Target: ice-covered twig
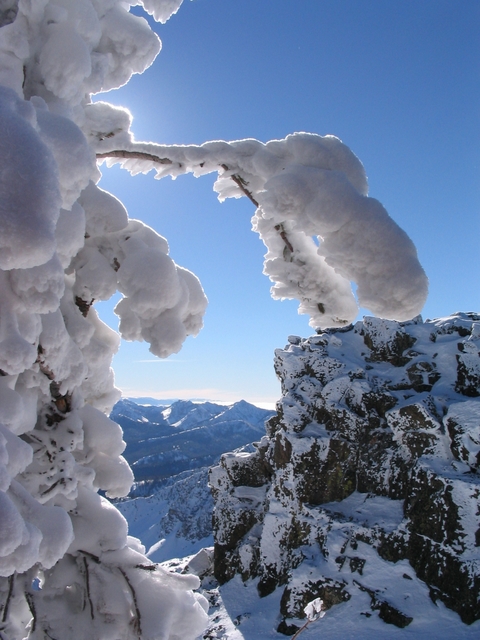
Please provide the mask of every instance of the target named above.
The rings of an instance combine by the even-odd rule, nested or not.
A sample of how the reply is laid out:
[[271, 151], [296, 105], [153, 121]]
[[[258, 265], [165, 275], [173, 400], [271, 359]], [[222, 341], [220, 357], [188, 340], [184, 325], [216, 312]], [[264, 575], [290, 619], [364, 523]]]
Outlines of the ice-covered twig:
[[51, 370], [46, 364], [44, 358], [44, 352], [43, 348], [40, 343], [37, 348], [38, 353], [37, 362], [39, 366], [40, 371], [50, 380], [54, 380], [55, 376]]
[[323, 610], [323, 602], [321, 598], [316, 598], [310, 602], [305, 606], [304, 611], [310, 623], [311, 622], [316, 621], [325, 616], [325, 610]]
[[141, 569], [145, 571], [149, 571], [151, 572], [156, 571], [157, 567], [157, 565], [155, 564], [149, 564], [151, 565], [143, 564], [139, 564], [135, 565], [135, 568]]
[[8, 614], [10, 603], [13, 593], [15, 577], [15, 574], [13, 574], [8, 577], [8, 584], [9, 586], [5, 603], [2, 618], [2, 622], [6, 622]]
[[138, 605], [136, 593], [134, 588], [126, 572], [120, 567], [118, 567], [119, 572], [121, 573], [131, 592], [135, 611], [134, 629], [138, 634], [139, 640], [141, 640], [142, 636], [141, 613]]
[[25, 599], [32, 615], [32, 619], [30, 631], [32, 633], [34, 633], [36, 628], [37, 618], [35, 603], [33, 594], [26, 590], [24, 594], [25, 595]]
[[90, 587], [90, 577], [88, 563], [86, 555], [83, 555], [83, 566], [85, 574], [85, 584], [87, 596], [89, 604], [90, 614], [92, 621], [95, 617], [94, 612], [94, 608], [91, 596]]
[[126, 159], [131, 158], [150, 161], [155, 163], [162, 164], [172, 164], [172, 160], [168, 158], [162, 158], [154, 154], [148, 153], [147, 152], [133, 151], [119, 149], [117, 150], [113, 150], [109, 152], [103, 153], [97, 153], [96, 156], [99, 159], [103, 159], [115, 157]]
[[[230, 177], [239, 188], [250, 200], [258, 209], [259, 203], [254, 197], [251, 191], [247, 189], [248, 182], [242, 178], [239, 174], [232, 174]], [[228, 166], [222, 163], [222, 167], [225, 171], [229, 171]]]
[[87, 317], [89, 311], [95, 300], [93, 297], [90, 301], [90, 302], [85, 301], [84, 299], [79, 296], [75, 296], [75, 303], [84, 317]]
[[296, 640], [299, 636], [309, 625], [311, 621], [309, 620], [307, 620], [307, 621], [302, 627], [298, 629], [292, 637], [292, 640]]
[[294, 250], [294, 249], [285, 231], [283, 222], [279, 224], [275, 225], [275, 230], [277, 230], [278, 231], [280, 236], [284, 242], [291, 254], [293, 254]]
[[291, 639], [294, 640], [312, 623], [324, 617], [325, 613], [326, 612], [322, 609], [323, 605], [323, 601], [319, 598], [317, 598], [312, 601], [308, 603], [304, 609], [307, 619], [306, 623], [299, 629], [297, 631]]

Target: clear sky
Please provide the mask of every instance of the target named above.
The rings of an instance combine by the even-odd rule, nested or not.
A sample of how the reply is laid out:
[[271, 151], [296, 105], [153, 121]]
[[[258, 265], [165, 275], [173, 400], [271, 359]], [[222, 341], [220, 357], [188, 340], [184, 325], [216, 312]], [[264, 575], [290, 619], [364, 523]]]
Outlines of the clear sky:
[[[338, 135], [365, 164], [372, 196], [382, 201], [392, 218], [412, 237], [430, 281], [430, 294], [422, 314], [424, 318], [442, 317], [456, 311], [480, 311], [480, 2], [474, 0], [217, 0], [187, 0], [165, 26], [151, 23], [163, 42], [163, 49], [151, 68], [123, 88], [99, 97], [129, 109], [134, 117], [133, 130], [137, 139], [165, 144], [199, 144], [212, 139], [232, 140], [253, 137], [265, 142], [298, 131]], [[212, 189], [213, 177], [154, 180], [152, 175], [132, 177], [122, 169], [104, 169], [100, 185], [122, 199], [131, 217], [141, 219], [168, 239], [173, 259], [199, 276], [210, 302], [205, 318], [205, 327], [196, 339], [189, 338], [180, 353], [162, 361], [151, 356], [145, 344], [123, 343], [114, 363], [117, 384], [127, 396], [152, 396], [160, 398], [200, 398], [231, 402], [242, 398], [255, 403], [272, 403], [280, 397], [280, 386], [273, 369], [274, 348], [284, 347], [288, 334], [311, 335], [307, 317], [297, 315], [297, 303], [270, 300], [270, 281], [262, 273], [264, 246], [250, 228], [253, 205], [245, 198], [219, 203]], [[98, 306], [101, 317], [115, 328], [118, 324], [109, 303]]]

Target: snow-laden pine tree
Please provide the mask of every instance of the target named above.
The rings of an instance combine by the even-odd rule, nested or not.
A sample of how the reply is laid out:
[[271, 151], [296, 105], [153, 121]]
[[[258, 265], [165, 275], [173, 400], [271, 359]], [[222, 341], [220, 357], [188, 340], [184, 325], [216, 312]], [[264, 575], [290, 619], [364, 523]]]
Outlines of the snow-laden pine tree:
[[91, 95], [117, 87], [153, 63], [161, 44], [145, 20], [129, 13], [130, 6], [139, 4], [162, 23], [178, 10], [182, 0], [0, 0], [0, 638], [4, 640], [39, 639], [72, 640], [189, 640], [204, 629], [206, 601], [195, 593], [197, 578], [168, 574], [148, 561], [138, 540], [129, 537], [125, 520], [107, 499], [127, 495], [133, 476], [122, 455], [124, 445], [120, 428], [106, 417], [119, 395], [110, 366], [120, 338], [97, 317], [93, 302], [110, 298], [118, 289], [124, 296], [117, 306], [122, 337], [147, 341], [153, 353], [163, 358], [179, 350], [185, 338], [199, 332], [207, 301], [197, 277], [169, 258], [167, 241], [138, 220], [130, 220], [121, 202], [98, 187], [98, 161], [120, 162], [133, 173], [155, 169], [158, 177], [217, 171], [219, 198], [248, 196], [257, 209], [252, 222], [268, 248], [264, 270], [274, 282], [272, 296], [299, 298], [300, 312], [311, 314], [313, 326], [342, 326], [354, 318], [358, 307], [349, 283], [356, 281], [358, 302], [381, 316], [406, 320], [419, 312], [426, 294], [426, 279], [411, 242], [376, 200], [368, 197], [364, 169], [352, 152], [335, 137], [298, 134], [264, 144], [254, 140], [207, 143], [199, 147], [168, 147], [134, 142], [128, 112], [103, 102], [91, 103]]

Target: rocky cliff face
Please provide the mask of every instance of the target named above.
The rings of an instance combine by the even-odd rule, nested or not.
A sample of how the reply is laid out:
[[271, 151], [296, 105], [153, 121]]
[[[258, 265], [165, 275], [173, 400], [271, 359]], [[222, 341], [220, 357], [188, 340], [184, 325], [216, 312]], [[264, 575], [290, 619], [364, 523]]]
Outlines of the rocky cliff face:
[[226, 454], [211, 472], [210, 481], [214, 497], [215, 573], [221, 584], [240, 574], [244, 580], [255, 579], [260, 597], [282, 588], [279, 631], [292, 635], [301, 624], [305, 604], [319, 596], [327, 609], [350, 601], [349, 610], [365, 616], [378, 615], [384, 622], [403, 627], [410, 625], [420, 597], [441, 601], [456, 612], [467, 625], [480, 618], [480, 367], [480, 314], [459, 314], [426, 323], [418, 318], [406, 324], [370, 318], [344, 329], [327, 331], [306, 339], [291, 336], [286, 349], [276, 351], [276, 370], [283, 386], [277, 414], [267, 424], [267, 432], [254, 453]]

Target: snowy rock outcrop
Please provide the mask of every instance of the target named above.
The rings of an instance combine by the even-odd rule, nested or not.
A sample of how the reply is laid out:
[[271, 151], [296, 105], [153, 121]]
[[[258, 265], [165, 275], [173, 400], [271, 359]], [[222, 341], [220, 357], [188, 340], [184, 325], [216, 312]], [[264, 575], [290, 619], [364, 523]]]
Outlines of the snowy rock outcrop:
[[329, 330], [305, 339], [292, 336], [285, 350], [277, 350], [275, 367], [284, 391], [276, 416], [267, 423], [267, 435], [252, 454], [226, 454], [209, 475], [214, 497], [215, 575], [221, 584], [237, 576], [256, 580], [259, 596], [264, 597], [281, 588], [279, 631], [291, 636], [303, 623], [305, 604], [320, 597], [326, 609], [349, 602], [349, 615], [377, 616], [385, 622], [404, 628], [413, 622], [422, 597], [431, 608], [430, 598], [457, 612], [464, 624], [471, 624], [480, 618], [480, 479], [480, 315], [457, 313], [450, 317], [424, 322], [419, 318], [405, 323], [369, 318], [343, 329]]

